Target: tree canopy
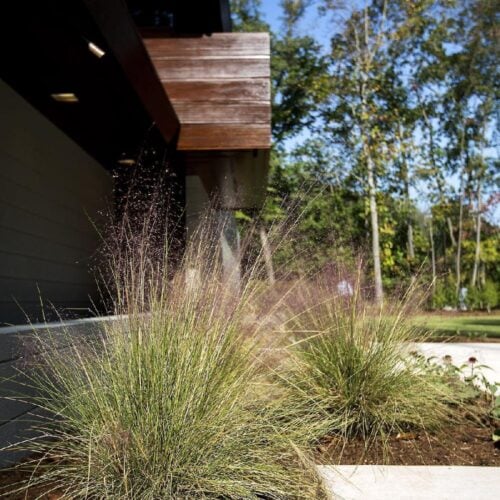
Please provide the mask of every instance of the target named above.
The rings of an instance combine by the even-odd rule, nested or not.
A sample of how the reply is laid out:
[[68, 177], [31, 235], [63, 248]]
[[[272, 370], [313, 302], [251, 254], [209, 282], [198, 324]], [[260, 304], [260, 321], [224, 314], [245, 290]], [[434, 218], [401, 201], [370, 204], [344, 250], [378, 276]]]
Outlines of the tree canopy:
[[[297, 237], [274, 255], [285, 261], [288, 255], [307, 255], [306, 262], [319, 267], [363, 253], [370, 260], [376, 299], [422, 274], [434, 283], [434, 306], [456, 305], [460, 287], [469, 287], [479, 306], [489, 307], [500, 283], [500, 242], [498, 222], [498, 115], [499, 81], [498, 4], [489, 0], [371, 0], [346, 4], [335, 0], [281, 0], [281, 26], [272, 33], [273, 145], [268, 201], [260, 217], [267, 228], [284, 214], [287, 200], [301, 212], [296, 229]], [[233, 0], [235, 27], [241, 30], [270, 30], [263, 18], [259, 0]], [[307, 12], [331, 23], [331, 36], [326, 41], [305, 30], [302, 21]]]

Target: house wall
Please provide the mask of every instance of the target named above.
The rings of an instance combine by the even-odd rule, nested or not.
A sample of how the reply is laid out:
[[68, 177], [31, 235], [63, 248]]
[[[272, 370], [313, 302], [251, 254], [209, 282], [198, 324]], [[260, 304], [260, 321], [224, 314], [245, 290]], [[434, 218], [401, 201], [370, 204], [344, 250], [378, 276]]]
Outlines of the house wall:
[[0, 327], [0, 470], [18, 461], [26, 455], [26, 451], [16, 449], [15, 444], [25, 439], [36, 437], [36, 426], [39, 419], [50, 416], [31, 403], [29, 399], [36, 395], [32, 387], [32, 381], [25, 378], [34, 375], [34, 367], [39, 361], [39, 345], [34, 340], [34, 335], [51, 339], [47, 344], [63, 354], [68, 345], [79, 340], [91, 341], [103, 334], [106, 321], [114, 321], [114, 317], [80, 319], [59, 323], [38, 324], [6, 327]]
[[0, 99], [2, 114], [0, 125], [0, 325], [26, 323], [26, 312], [32, 321], [41, 320], [40, 299], [57, 307], [84, 315], [90, 305], [89, 294], [95, 294], [94, 279], [88, 268], [98, 245], [98, 235], [94, 225], [102, 223], [102, 213], [112, 197], [112, 179], [109, 173], [75, 143], [4, 83], [0, 81]]

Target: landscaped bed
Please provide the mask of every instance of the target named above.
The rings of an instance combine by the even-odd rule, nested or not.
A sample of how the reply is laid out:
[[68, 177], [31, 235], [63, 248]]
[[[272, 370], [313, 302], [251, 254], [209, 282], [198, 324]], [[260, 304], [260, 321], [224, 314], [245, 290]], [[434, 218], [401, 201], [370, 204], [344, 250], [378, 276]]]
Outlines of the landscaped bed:
[[339, 438], [328, 438], [323, 440], [315, 451], [316, 462], [323, 464], [341, 465], [423, 465], [446, 466], [450, 465], [463, 466], [500, 466], [500, 447], [496, 446], [492, 439], [493, 426], [488, 423], [480, 424], [473, 421], [464, 419], [463, 423], [449, 426], [437, 432], [428, 432], [420, 431], [394, 434], [383, 444], [380, 440], [374, 442], [370, 448], [366, 449], [364, 439], [357, 438], [346, 441]]
[[[102, 337], [78, 341], [68, 335], [64, 352], [56, 350], [61, 338], [35, 334], [37, 364], [24, 373], [36, 390], [35, 404], [58, 418], [42, 420], [40, 438], [18, 444], [33, 459], [25, 461], [17, 472], [0, 472], [0, 486], [10, 499], [31, 498], [166, 498], [230, 498], [287, 500], [324, 498], [316, 464], [365, 464], [500, 465], [500, 457], [492, 438], [499, 412], [495, 383], [486, 384], [478, 360], [472, 357], [457, 367], [449, 355], [440, 360], [407, 348], [422, 335], [411, 319], [417, 297], [412, 290], [390, 303], [375, 305], [363, 285], [364, 270], [360, 264], [348, 294], [339, 294], [331, 275], [306, 278], [281, 291], [253, 278], [261, 274], [257, 265], [237, 295], [221, 281], [218, 260], [210, 259], [211, 241], [194, 249], [176, 275], [170, 275], [164, 260], [169, 252], [149, 248], [147, 239], [138, 251], [119, 253], [111, 268], [116, 296], [114, 310], [119, 320], [106, 323]], [[203, 288], [185, 279], [196, 262], [210, 262]], [[13, 483], [19, 483], [19, 496]]]
[[[462, 424], [451, 426], [441, 431], [433, 433], [417, 432], [391, 436], [384, 447], [380, 442], [376, 442], [369, 450], [365, 450], [365, 442], [361, 439], [353, 439], [346, 442], [340, 439], [328, 438], [318, 445], [315, 451], [315, 460], [318, 464], [333, 465], [377, 465], [383, 463], [387, 465], [422, 465], [445, 466], [451, 465], [474, 466], [493, 466], [500, 467], [500, 449], [495, 446], [491, 438], [492, 427], [488, 425], [481, 425], [471, 421]], [[27, 493], [5, 496], [6, 500], [33, 500], [38, 498], [44, 500], [57, 500], [63, 496], [55, 490], [43, 495], [43, 488], [31, 488]], [[3, 489], [19, 481], [25, 481], [29, 479], [29, 473], [17, 471], [0, 471], [0, 496]]]
[[[353, 439], [346, 442], [340, 439], [328, 438], [318, 445], [315, 451], [315, 460], [318, 464], [333, 465], [377, 465], [383, 463], [387, 465], [421, 465], [446, 466], [451, 465], [474, 466], [493, 466], [500, 467], [500, 449], [495, 446], [491, 438], [492, 427], [485, 425], [481, 425], [470, 421], [433, 433], [418, 432], [412, 433], [407, 433], [390, 437], [385, 448], [380, 442], [376, 442], [369, 450], [365, 450], [365, 442], [361, 439]], [[44, 490], [40, 488], [32, 488], [26, 493], [2, 497], [8, 500], [33, 500], [38, 498], [44, 500], [55, 500], [62, 498], [62, 494], [55, 491], [43, 495]], [[0, 496], [3, 489], [19, 481], [25, 481], [29, 479], [29, 473], [17, 471], [0, 471]]]
[[56, 491], [50, 491], [50, 488], [44, 487], [33, 487], [28, 490], [18, 494], [4, 493], [11, 490], [16, 483], [29, 481], [30, 477], [30, 473], [17, 470], [14, 471], [10, 470], [5, 471], [0, 471], [0, 497], [9, 500], [33, 500], [37, 499], [44, 500], [56, 500], [61, 498], [61, 494]]

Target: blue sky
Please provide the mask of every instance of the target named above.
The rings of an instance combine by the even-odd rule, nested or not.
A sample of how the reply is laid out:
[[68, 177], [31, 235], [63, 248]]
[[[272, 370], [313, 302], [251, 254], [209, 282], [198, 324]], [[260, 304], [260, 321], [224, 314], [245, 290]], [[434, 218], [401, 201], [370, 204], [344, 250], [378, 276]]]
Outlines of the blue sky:
[[264, 14], [267, 22], [269, 22], [274, 30], [279, 26], [279, 17], [280, 15], [279, 0], [262, 0], [262, 11]]
[[[332, 30], [332, 26], [328, 19], [322, 18], [318, 15], [317, 8], [318, 0], [312, 0], [311, 5], [308, 9], [304, 18], [300, 25], [299, 29], [302, 34], [314, 35], [316, 39], [326, 45], [328, 42]], [[273, 31], [279, 29], [281, 25], [281, 15], [280, 0], [262, 0], [261, 9], [266, 21], [270, 24]]]
[[[313, 36], [319, 42], [324, 45], [326, 51], [327, 50], [331, 36], [335, 29], [335, 24], [328, 17], [319, 15], [317, 7], [320, 0], [312, 0], [311, 4], [299, 26], [299, 34]], [[272, 31], [279, 31], [282, 22], [281, 15], [280, 0], [261, 0], [261, 11], [265, 19], [270, 24]], [[412, 189], [412, 195], [415, 199], [420, 200], [419, 204], [420, 208], [425, 210], [427, 203], [425, 199], [426, 190], [424, 186], [420, 186], [416, 189]], [[500, 223], [500, 207], [498, 204], [496, 208], [488, 217], [497, 223]], [[305, 137], [303, 135], [293, 140], [290, 145], [303, 141]], [[457, 181], [452, 179], [450, 183], [456, 187]], [[359, 0], [354, 0], [358, 5], [362, 2]], [[493, 151], [491, 155], [496, 156], [496, 151]]]

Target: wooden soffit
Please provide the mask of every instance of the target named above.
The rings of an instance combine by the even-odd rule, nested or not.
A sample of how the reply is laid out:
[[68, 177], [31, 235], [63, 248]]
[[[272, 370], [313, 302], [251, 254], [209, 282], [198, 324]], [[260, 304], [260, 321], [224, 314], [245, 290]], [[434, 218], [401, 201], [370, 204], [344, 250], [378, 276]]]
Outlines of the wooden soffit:
[[[123, 0], [45, 0], [31, 2], [6, 2], [2, 7], [5, 47], [0, 76], [8, 85], [106, 167], [115, 168], [122, 157], [136, 157], [145, 143], [176, 143], [180, 123], [169, 100]], [[58, 94], [72, 95], [75, 99], [72, 103], [61, 103], [52, 97]]]
[[269, 149], [271, 142], [270, 61], [270, 41], [268, 33], [215, 33], [210, 36], [171, 38], [145, 38], [144, 43], [158, 75], [179, 119], [181, 125], [178, 143], [178, 151], [238, 150]]

